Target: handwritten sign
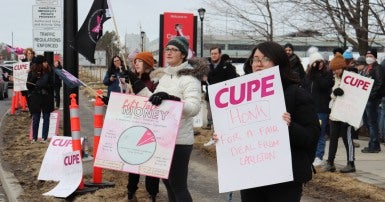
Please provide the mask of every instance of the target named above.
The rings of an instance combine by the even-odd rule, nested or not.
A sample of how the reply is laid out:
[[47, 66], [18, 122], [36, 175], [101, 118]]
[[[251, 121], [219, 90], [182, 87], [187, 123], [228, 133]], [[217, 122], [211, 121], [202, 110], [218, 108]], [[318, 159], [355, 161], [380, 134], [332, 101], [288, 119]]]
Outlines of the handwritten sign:
[[373, 86], [374, 80], [349, 71], [344, 71], [341, 81], [340, 87], [344, 92], [343, 96], [337, 96], [335, 101], [332, 107], [330, 117], [340, 121], [348, 123], [352, 126], [356, 128], [360, 128], [362, 118], [371, 90]]
[[13, 71], [14, 87], [14, 91], [22, 91], [27, 90], [26, 84], [29, 70], [30, 70], [30, 63], [28, 62], [20, 62], [18, 63], [14, 63], [13, 66]]
[[290, 145], [289, 140], [288, 127], [281, 117], [286, 110], [284, 98], [278, 66], [265, 70], [209, 86], [210, 104], [212, 111], [214, 126], [219, 139], [216, 145], [218, 169], [219, 192], [226, 192], [279, 183], [293, 180]]
[[183, 107], [183, 103], [172, 101], [163, 101], [161, 105], [155, 106], [149, 102], [147, 97], [143, 97], [127, 94], [111, 93], [101, 135], [101, 137], [94, 166], [121, 171], [163, 178], [168, 178], [169, 170], [170, 167]]
[[61, 163], [64, 169], [60, 173], [55, 170], [55, 173], [60, 176], [60, 180], [58, 184], [51, 190], [43, 194], [43, 195], [50, 196], [65, 198], [72, 194], [79, 186], [83, 177], [82, 161], [81, 158], [80, 151], [75, 151], [64, 154], [60, 159], [61, 159]]

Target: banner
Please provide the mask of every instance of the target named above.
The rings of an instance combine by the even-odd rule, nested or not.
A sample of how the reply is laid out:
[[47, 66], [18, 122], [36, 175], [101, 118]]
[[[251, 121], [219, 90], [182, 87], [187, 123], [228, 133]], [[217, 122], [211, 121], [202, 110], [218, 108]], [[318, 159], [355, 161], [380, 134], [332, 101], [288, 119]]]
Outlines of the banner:
[[213, 118], [214, 127], [219, 139], [216, 146], [218, 170], [219, 192], [226, 192], [280, 183], [293, 180], [290, 145], [289, 138], [288, 127], [282, 116], [286, 110], [284, 97], [278, 66], [265, 70], [208, 86], [209, 97]]
[[345, 122], [354, 127], [358, 129], [361, 125], [361, 121], [371, 90], [373, 86], [374, 80], [360, 75], [353, 72], [344, 71], [342, 77], [340, 87], [345, 93], [341, 96], [337, 96], [334, 103], [332, 107], [330, 116], [331, 118]]
[[149, 102], [147, 97], [143, 97], [127, 94], [123, 94], [112, 92], [110, 98], [104, 121], [99, 145], [94, 166], [109, 169], [162, 178], [168, 178], [169, 171], [174, 149], [183, 107], [183, 103], [179, 102], [164, 100], [160, 106], [154, 106]]
[[77, 78], [73, 75], [64, 69], [54, 68], [53, 69], [56, 75], [58, 75], [60, 78], [69, 89], [81, 86], [85, 86], [83, 82], [82, 82]]
[[28, 73], [30, 69], [30, 62], [20, 62], [12, 64], [13, 68], [14, 90], [15, 91], [22, 91], [27, 90], [26, 83], [27, 83]]

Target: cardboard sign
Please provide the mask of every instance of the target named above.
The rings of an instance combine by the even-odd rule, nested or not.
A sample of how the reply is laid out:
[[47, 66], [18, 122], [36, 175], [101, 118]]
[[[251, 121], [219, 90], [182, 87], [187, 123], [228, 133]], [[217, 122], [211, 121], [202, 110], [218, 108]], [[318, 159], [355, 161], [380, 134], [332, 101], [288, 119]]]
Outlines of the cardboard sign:
[[219, 139], [216, 145], [218, 171], [219, 189], [220, 193], [285, 182], [293, 180], [290, 146], [288, 128], [286, 122], [281, 118], [286, 109], [278, 66], [268, 69], [209, 86], [209, 99], [213, 117], [214, 127]]
[[108, 106], [105, 117], [99, 145], [94, 166], [121, 171], [163, 178], [167, 178], [168, 176], [174, 149], [183, 107], [183, 102], [168, 101], [164, 100], [160, 106], [154, 106], [149, 102], [147, 97], [143, 97], [127, 94], [111, 93]]
[[356, 128], [360, 127], [363, 114], [374, 82], [374, 80], [360, 75], [353, 72], [344, 71], [342, 77], [340, 87], [345, 93], [341, 96], [337, 96], [333, 105], [331, 109], [331, 113], [330, 115], [333, 119], [348, 123], [350, 125]]

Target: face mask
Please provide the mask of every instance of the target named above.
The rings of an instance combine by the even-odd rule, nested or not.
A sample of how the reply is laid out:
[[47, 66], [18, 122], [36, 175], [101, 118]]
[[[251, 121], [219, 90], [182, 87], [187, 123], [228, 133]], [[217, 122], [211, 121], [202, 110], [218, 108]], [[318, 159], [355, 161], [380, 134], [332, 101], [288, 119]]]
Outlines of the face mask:
[[376, 60], [374, 58], [370, 57], [366, 58], [366, 63], [369, 64], [373, 64]]

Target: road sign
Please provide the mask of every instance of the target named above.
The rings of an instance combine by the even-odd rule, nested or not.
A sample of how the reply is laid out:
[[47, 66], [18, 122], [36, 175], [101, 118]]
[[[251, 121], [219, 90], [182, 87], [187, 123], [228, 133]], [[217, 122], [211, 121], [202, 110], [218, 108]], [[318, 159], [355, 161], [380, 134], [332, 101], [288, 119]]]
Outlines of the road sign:
[[46, 51], [62, 51], [63, 49], [63, 40], [62, 31], [57, 29], [48, 30], [38, 29], [34, 29], [33, 32], [33, 46], [35, 50]]
[[60, 29], [62, 26], [62, 13], [61, 6], [56, 6], [40, 5], [37, 5], [33, 6], [33, 25], [34, 29]]

